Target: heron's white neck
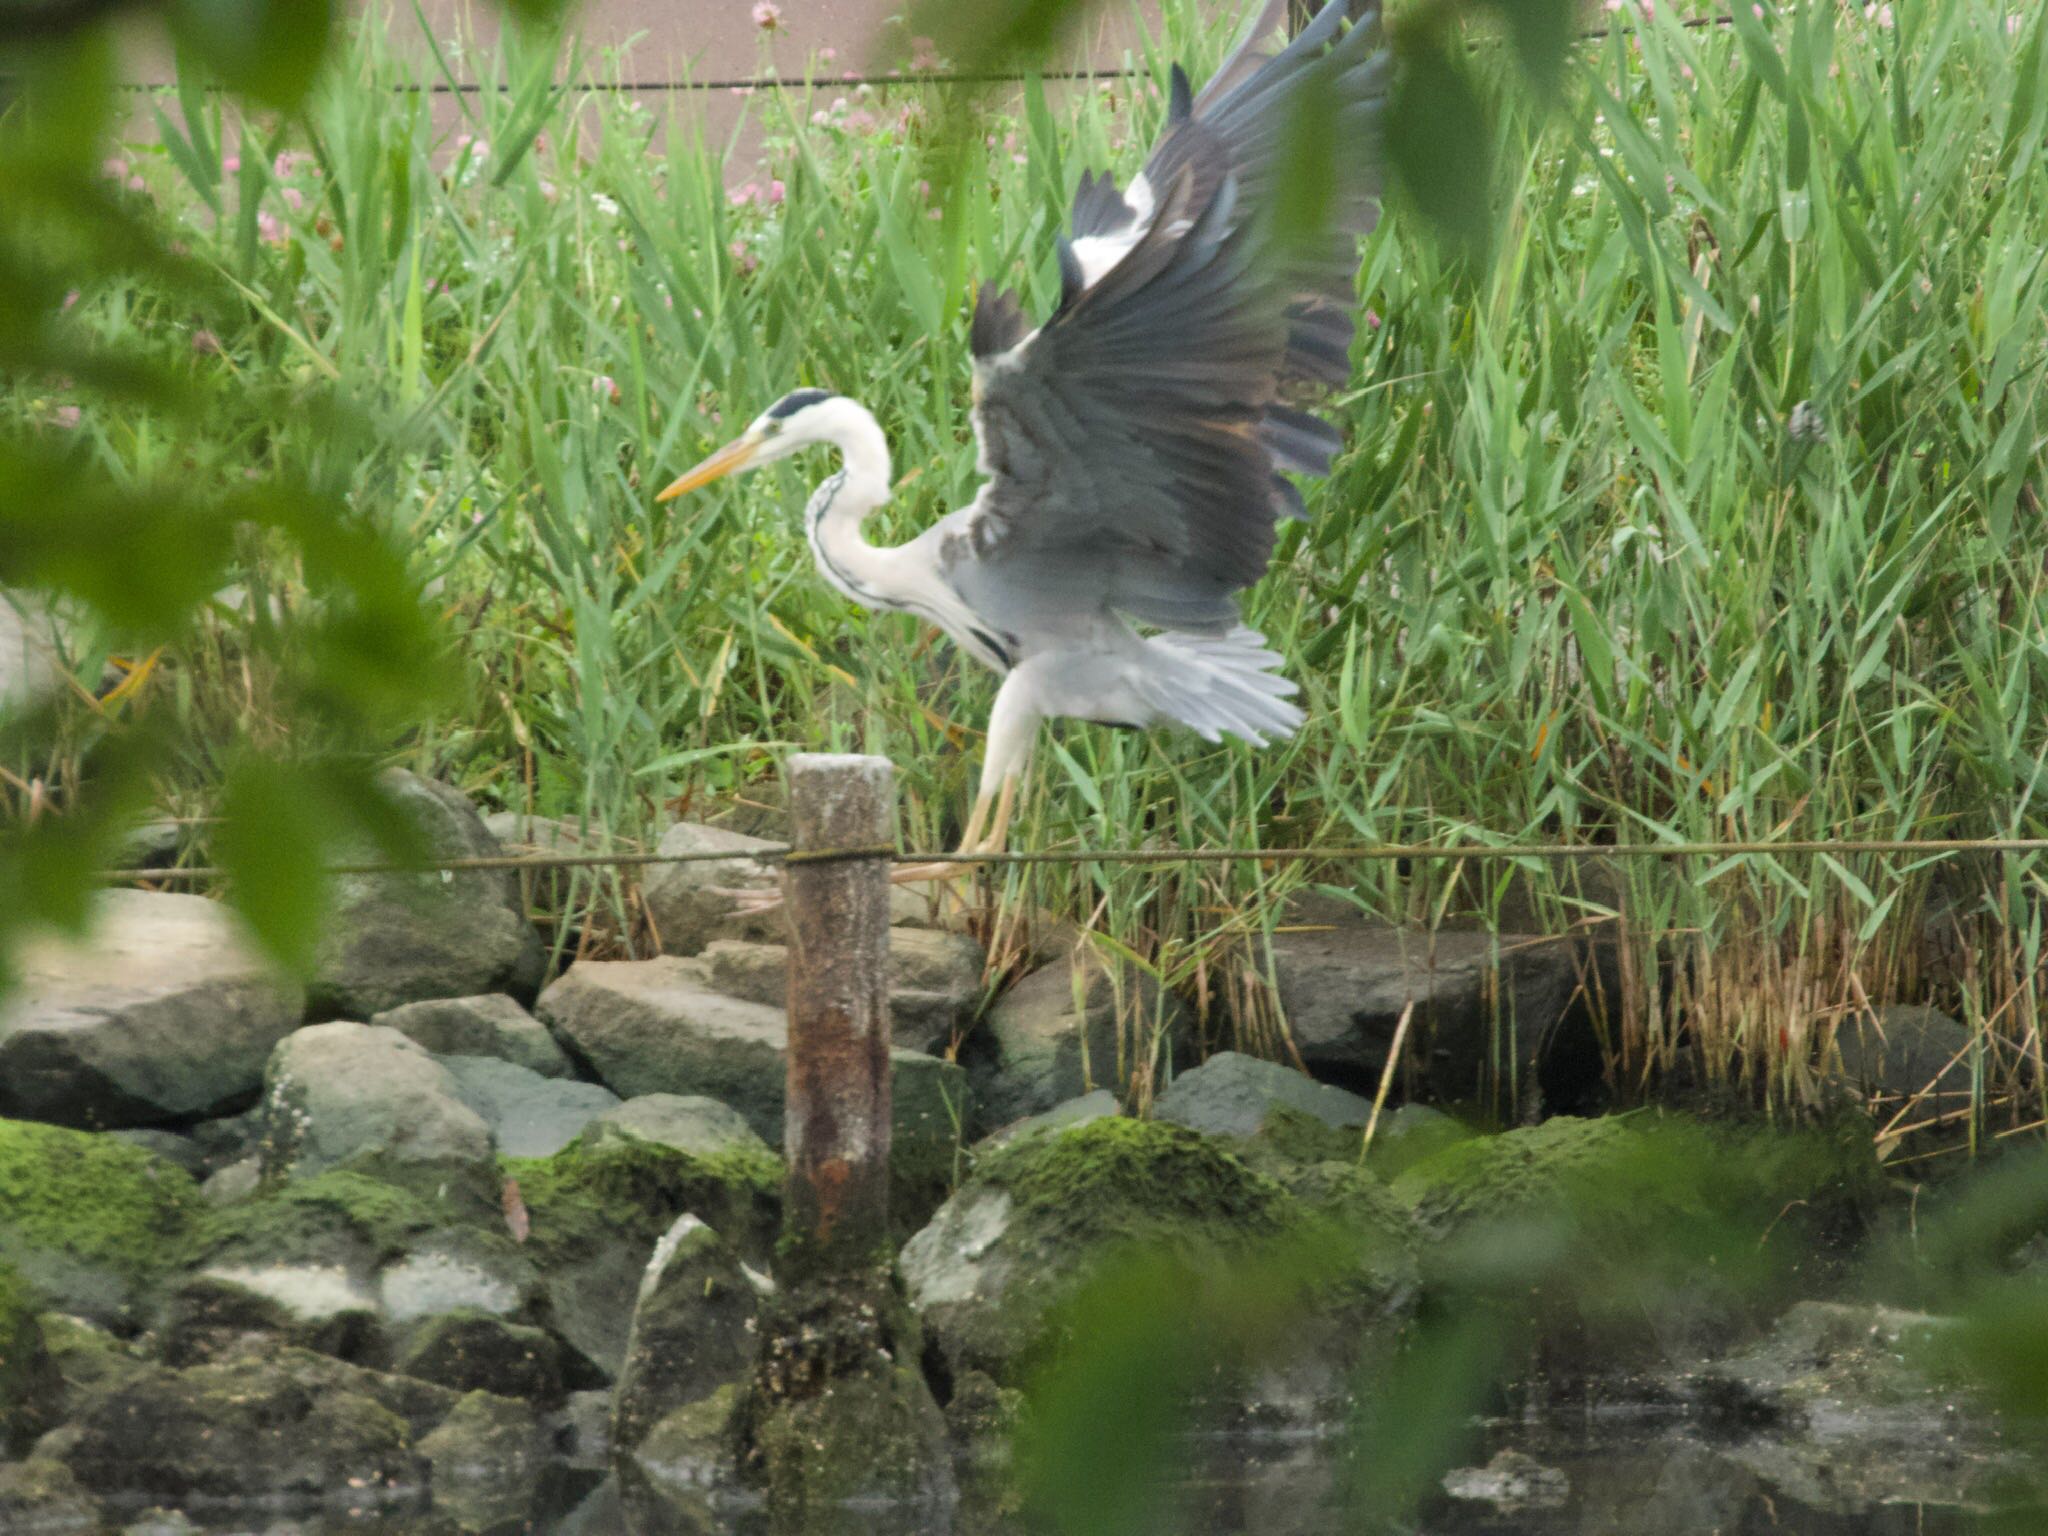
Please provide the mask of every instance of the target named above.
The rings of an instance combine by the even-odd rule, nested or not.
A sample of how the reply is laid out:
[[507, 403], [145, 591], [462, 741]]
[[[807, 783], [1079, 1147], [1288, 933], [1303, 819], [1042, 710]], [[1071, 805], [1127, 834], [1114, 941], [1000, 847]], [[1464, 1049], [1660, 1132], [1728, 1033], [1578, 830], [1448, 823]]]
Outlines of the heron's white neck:
[[891, 462], [885, 436], [872, 414], [856, 402], [840, 397], [812, 409], [817, 437], [840, 450], [842, 466], [816, 489], [806, 509], [806, 531], [821, 573], [836, 587], [866, 607], [903, 607], [895, 550], [872, 545], [862, 533], [863, 520], [890, 498]]

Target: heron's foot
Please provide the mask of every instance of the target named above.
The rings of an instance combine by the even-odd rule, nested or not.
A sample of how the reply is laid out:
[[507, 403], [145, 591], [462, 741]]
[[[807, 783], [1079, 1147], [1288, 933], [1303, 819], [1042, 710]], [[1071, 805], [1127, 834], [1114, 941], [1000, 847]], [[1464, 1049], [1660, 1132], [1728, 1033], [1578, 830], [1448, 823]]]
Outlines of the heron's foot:
[[732, 915], [746, 917], [761, 915], [782, 908], [785, 899], [782, 887], [776, 886], [723, 887], [715, 886], [701, 887], [705, 894], [730, 900], [733, 904]]

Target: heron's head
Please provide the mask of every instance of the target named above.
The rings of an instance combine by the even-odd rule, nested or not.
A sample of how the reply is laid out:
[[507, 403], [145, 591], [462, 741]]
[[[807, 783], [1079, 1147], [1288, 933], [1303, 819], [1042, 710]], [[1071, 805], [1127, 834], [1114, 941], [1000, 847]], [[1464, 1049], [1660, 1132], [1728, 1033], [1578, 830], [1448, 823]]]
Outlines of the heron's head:
[[664, 502], [730, 474], [756, 468], [816, 443], [831, 442], [839, 408], [849, 403], [824, 389], [803, 388], [785, 395], [754, 421], [741, 436], [713, 453], [660, 492], [656, 499]]

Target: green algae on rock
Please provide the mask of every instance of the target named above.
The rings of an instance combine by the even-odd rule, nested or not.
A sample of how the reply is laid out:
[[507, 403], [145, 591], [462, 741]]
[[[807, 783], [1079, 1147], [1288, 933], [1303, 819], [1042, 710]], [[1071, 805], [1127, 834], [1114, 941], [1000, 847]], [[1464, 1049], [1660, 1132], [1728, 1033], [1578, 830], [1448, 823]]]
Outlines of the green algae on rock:
[[47, 1401], [56, 1387], [55, 1371], [46, 1349], [33, 1298], [27, 1285], [11, 1267], [0, 1261], [0, 1459], [19, 1450], [45, 1425]]
[[176, 1165], [112, 1137], [31, 1122], [0, 1120], [0, 1253], [49, 1304], [110, 1324], [134, 1324], [138, 1305], [171, 1262], [200, 1204], [192, 1178]]
[[1286, 1169], [1304, 1193], [1251, 1165], [1231, 1144], [1180, 1126], [1116, 1118], [1025, 1137], [986, 1154], [972, 1177], [901, 1254], [900, 1272], [947, 1373], [957, 1379], [978, 1370], [1000, 1385], [1015, 1385], [1057, 1344], [1063, 1309], [1094, 1272], [1121, 1254], [1165, 1255], [1186, 1276], [1220, 1275], [1257, 1268], [1311, 1315], [1346, 1315], [1356, 1335], [1395, 1318], [1413, 1296], [1411, 1222], [1359, 1171]]

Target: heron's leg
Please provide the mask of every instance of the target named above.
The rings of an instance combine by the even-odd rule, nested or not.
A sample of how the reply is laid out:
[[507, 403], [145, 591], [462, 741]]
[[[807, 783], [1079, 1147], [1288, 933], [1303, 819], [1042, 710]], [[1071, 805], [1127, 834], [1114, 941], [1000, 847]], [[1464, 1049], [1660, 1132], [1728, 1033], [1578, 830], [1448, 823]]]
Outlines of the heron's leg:
[[[992, 705], [984, 764], [975, 804], [957, 851], [962, 854], [987, 853], [1001, 850], [1013, 810], [1018, 784], [1029, 761], [1042, 712], [1035, 696], [1030, 662], [1007, 676]], [[900, 866], [891, 877], [899, 883], [953, 879], [968, 873], [972, 863], [928, 863]], [[982, 832], [993, 811], [994, 825], [985, 837]]]

